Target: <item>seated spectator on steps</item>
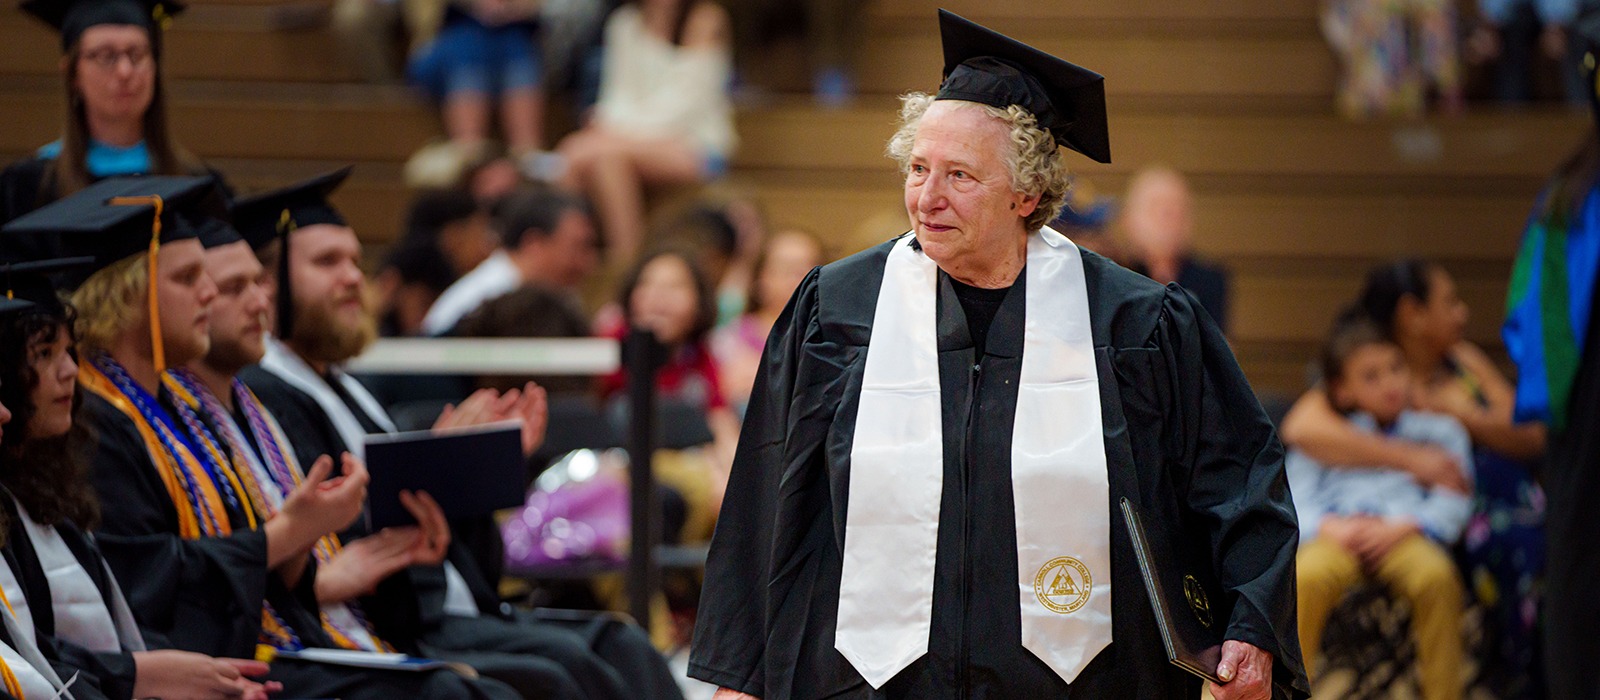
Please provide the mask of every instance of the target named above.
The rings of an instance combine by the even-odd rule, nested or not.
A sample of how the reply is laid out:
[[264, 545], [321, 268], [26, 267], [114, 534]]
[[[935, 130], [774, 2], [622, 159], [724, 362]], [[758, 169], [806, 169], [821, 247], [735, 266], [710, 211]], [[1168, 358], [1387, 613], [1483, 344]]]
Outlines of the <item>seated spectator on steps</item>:
[[[1410, 606], [1423, 699], [1452, 700], [1462, 698], [1461, 667], [1463, 647], [1460, 632], [1464, 587], [1449, 551], [1458, 540], [1471, 512], [1471, 501], [1464, 493], [1419, 483], [1406, 471], [1391, 467], [1331, 468], [1295, 449], [1287, 456], [1286, 469], [1301, 528], [1301, 548], [1297, 558], [1300, 639], [1313, 679], [1325, 623], [1346, 593], [1365, 580], [1376, 579]], [[1337, 320], [1323, 351], [1323, 370], [1329, 395], [1356, 429], [1446, 450], [1464, 465], [1470, 464], [1470, 440], [1461, 423], [1446, 415], [1412, 410], [1407, 406], [1412, 382], [1401, 349], [1357, 310]]]
[[585, 193], [595, 204], [610, 258], [622, 263], [633, 260], [645, 235], [645, 188], [699, 184], [724, 175], [735, 141], [729, 90], [731, 71], [729, 20], [723, 7], [710, 0], [653, 0], [627, 2], [607, 19], [599, 101], [586, 125], [560, 142], [556, 150], [564, 163], [546, 173], [568, 188]]
[[529, 188], [507, 196], [497, 207], [494, 226], [500, 237], [500, 248], [443, 293], [423, 321], [423, 330], [430, 335], [448, 334], [461, 319], [489, 301], [523, 287], [533, 286], [573, 296], [594, 269], [597, 259], [597, 239], [585, 202], [576, 196], [545, 188]]

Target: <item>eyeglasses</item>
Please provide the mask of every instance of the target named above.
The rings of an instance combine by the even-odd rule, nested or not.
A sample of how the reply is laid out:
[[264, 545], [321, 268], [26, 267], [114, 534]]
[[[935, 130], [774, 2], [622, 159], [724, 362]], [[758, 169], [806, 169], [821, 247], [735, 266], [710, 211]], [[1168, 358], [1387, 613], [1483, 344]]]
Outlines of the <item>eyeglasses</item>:
[[141, 68], [149, 62], [152, 56], [150, 49], [142, 46], [123, 49], [105, 48], [84, 52], [79, 57], [94, 64], [103, 69], [109, 70], [118, 67], [125, 57], [134, 68]]

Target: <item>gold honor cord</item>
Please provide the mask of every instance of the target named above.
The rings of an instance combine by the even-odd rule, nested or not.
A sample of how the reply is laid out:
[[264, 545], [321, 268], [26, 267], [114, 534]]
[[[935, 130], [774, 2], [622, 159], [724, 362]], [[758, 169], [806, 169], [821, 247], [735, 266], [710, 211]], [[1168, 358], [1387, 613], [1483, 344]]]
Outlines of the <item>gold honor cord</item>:
[[[0, 658], [0, 680], [4, 685], [8, 693], [19, 700], [26, 700], [23, 694], [20, 682], [13, 671], [3, 658]], [[0, 601], [11, 615], [16, 619], [16, 614], [2, 586], [0, 588]], [[20, 618], [17, 624], [21, 624]]]
[[166, 371], [163, 340], [161, 333], [157, 288], [157, 254], [159, 250], [162, 221], [163, 199], [158, 195], [146, 195], [144, 196], [122, 196], [110, 198], [109, 204], [115, 206], [124, 206], [150, 204], [154, 209], [151, 238], [148, 249], [147, 270], [147, 298], [154, 368], [158, 376]]

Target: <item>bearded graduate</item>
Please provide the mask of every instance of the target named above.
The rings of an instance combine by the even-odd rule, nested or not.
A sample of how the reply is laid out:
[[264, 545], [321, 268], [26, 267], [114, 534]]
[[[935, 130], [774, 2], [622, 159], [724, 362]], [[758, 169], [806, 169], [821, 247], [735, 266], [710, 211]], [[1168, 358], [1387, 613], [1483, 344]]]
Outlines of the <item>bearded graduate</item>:
[[810, 273], [773, 329], [755, 387], [707, 568], [689, 675], [720, 686], [718, 698], [1194, 698], [1201, 680], [1169, 663], [1124, 524], [1112, 505], [1125, 498], [1141, 511], [1148, 532], [1169, 534], [1205, 595], [1176, 611], [1222, 628], [1215, 699], [1305, 697], [1308, 688], [1296, 639], [1294, 576], [1296, 523], [1283, 472], [1281, 446], [1215, 323], [1183, 288], [1155, 283], [1080, 248], [1044, 225], [1061, 209], [1069, 179], [1059, 145], [1109, 163], [1102, 77], [944, 12], [940, 13], [947, 69], [938, 95], [907, 95], [889, 152], [903, 168], [910, 233]]

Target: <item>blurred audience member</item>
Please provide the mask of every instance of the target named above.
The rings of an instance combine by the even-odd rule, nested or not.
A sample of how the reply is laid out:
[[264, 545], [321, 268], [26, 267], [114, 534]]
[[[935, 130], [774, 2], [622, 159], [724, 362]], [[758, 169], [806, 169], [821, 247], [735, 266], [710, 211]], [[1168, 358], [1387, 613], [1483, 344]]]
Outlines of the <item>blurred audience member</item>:
[[497, 208], [495, 226], [500, 236], [500, 247], [443, 293], [428, 313], [422, 327], [428, 335], [442, 335], [450, 332], [461, 319], [487, 302], [522, 287], [535, 286], [573, 298], [597, 262], [596, 235], [585, 203], [576, 196], [546, 188], [530, 188], [507, 196]]
[[649, 233], [653, 244], [669, 246], [696, 252], [696, 261], [711, 283], [716, 299], [718, 325], [725, 323], [743, 313], [754, 260], [766, 236], [765, 216], [753, 200], [740, 196], [714, 196], [697, 200], [685, 208], [659, 220]]
[[1191, 192], [1184, 177], [1174, 170], [1162, 166], [1140, 170], [1131, 180], [1124, 201], [1122, 219], [1130, 244], [1126, 263], [1130, 268], [1163, 284], [1176, 283], [1191, 292], [1225, 332], [1229, 330], [1229, 275], [1225, 269], [1196, 259], [1192, 250], [1193, 228], [1193, 204]]
[[486, 211], [492, 211], [500, 200], [518, 189], [532, 183], [521, 172], [515, 161], [502, 152], [489, 152], [468, 165], [460, 177], [456, 179], [456, 185], [467, 191], [478, 204]]
[[647, 187], [697, 184], [724, 175], [735, 140], [728, 90], [731, 68], [728, 20], [724, 8], [710, 0], [634, 0], [623, 5], [608, 18], [605, 31], [605, 55], [599, 101], [587, 125], [561, 141], [557, 149], [564, 162], [558, 178], [566, 187], [583, 192], [594, 202], [610, 255], [617, 261], [628, 261], [637, 253], [645, 230], [645, 192]]
[[378, 299], [378, 328], [380, 335], [387, 337], [423, 335], [423, 318], [434, 302], [455, 279], [454, 273], [439, 255], [437, 249], [421, 241], [403, 241], [391, 250], [380, 267], [373, 283]]
[[1322, 30], [1344, 68], [1337, 95], [1338, 110], [1348, 118], [1360, 120], [1384, 116], [1413, 117], [1422, 116], [1430, 89], [1437, 93], [1445, 113], [1460, 113], [1463, 104], [1461, 75], [1456, 44], [1456, 11], [1452, 0], [1323, 0]]
[[1450, 415], [1465, 426], [1473, 443], [1474, 484], [1462, 479], [1460, 460], [1446, 451], [1355, 429], [1333, 406], [1324, 387], [1314, 388], [1295, 402], [1281, 425], [1284, 442], [1323, 463], [1398, 468], [1410, 472], [1418, 482], [1474, 493], [1474, 510], [1464, 536], [1464, 563], [1471, 591], [1492, 610], [1485, 623], [1493, 655], [1482, 674], [1502, 697], [1539, 697], [1541, 685], [1536, 643], [1544, 543], [1542, 528], [1545, 495], [1529, 473], [1528, 462], [1544, 453], [1545, 431], [1541, 423], [1517, 423], [1512, 416], [1514, 389], [1482, 349], [1462, 338], [1468, 314], [1452, 277], [1441, 266], [1410, 258], [1370, 270], [1357, 304], [1401, 348], [1413, 379], [1410, 407]]
[[[1462, 698], [1462, 582], [1450, 554], [1468, 519], [1472, 504], [1465, 494], [1436, 485], [1418, 484], [1407, 471], [1391, 467], [1333, 468], [1293, 449], [1287, 456], [1285, 468], [1299, 519], [1302, 543], [1297, 558], [1299, 630], [1309, 672], [1315, 677], [1325, 623], [1345, 595], [1365, 580], [1376, 579], [1409, 604], [1423, 699], [1454, 700]], [[1324, 346], [1321, 360], [1328, 397], [1358, 431], [1445, 450], [1460, 464], [1462, 478], [1471, 478], [1470, 440], [1461, 424], [1449, 416], [1409, 409], [1410, 375], [1401, 349], [1357, 309], [1339, 318]]]
[[1477, 6], [1482, 22], [1467, 36], [1466, 53], [1474, 62], [1492, 62], [1494, 98], [1507, 102], [1524, 102], [1533, 99], [1535, 81], [1533, 71], [1540, 55], [1559, 66], [1561, 86], [1568, 100], [1580, 105], [1588, 103], [1578, 70], [1582, 52], [1575, 42], [1569, 42], [1568, 34], [1580, 11], [1580, 0], [1478, 0]]
[[720, 373], [722, 392], [736, 412], [742, 414], [750, 394], [770, 330], [799, 284], [812, 269], [827, 262], [823, 247], [815, 236], [805, 231], [791, 229], [780, 232], [769, 238], [756, 259], [745, 313], [715, 328], [710, 339], [710, 346]]
[[[618, 295], [624, 322], [597, 329], [601, 336], [624, 339], [630, 327], [650, 330], [667, 349], [667, 361], [658, 372], [656, 383], [660, 399], [688, 405], [703, 411], [713, 439], [705, 458], [692, 469], [674, 469], [666, 474], [657, 469], [661, 482], [678, 492], [689, 505], [691, 523], [708, 524], [719, 510], [740, 425], [721, 390], [718, 368], [706, 342], [716, 317], [709, 280], [698, 267], [691, 252], [662, 247], [642, 256], [627, 274]], [[603, 379], [600, 393], [607, 402], [624, 400], [628, 376], [621, 370]], [[707, 527], [695, 527], [696, 534], [709, 535]]]
[[415, 198], [408, 212], [404, 240], [408, 243], [433, 245], [450, 269], [450, 279], [454, 280], [472, 270], [493, 252], [496, 244], [489, 225], [489, 216], [467, 192], [453, 189], [422, 191]]
[[30, 0], [21, 6], [62, 33], [60, 69], [66, 92], [66, 113], [61, 138], [38, 149], [34, 155], [14, 163], [0, 173], [0, 224], [71, 194], [100, 179], [114, 176], [204, 174], [207, 168], [178, 145], [169, 128], [164, 82], [160, 65], [163, 28], [183, 6], [142, 0], [106, 0], [99, 2], [61, 2], [57, 0]]
[[1117, 214], [1116, 202], [1111, 196], [1098, 196], [1093, 186], [1080, 176], [1076, 180], [1068, 194], [1068, 202], [1056, 219], [1049, 224], [1051, 228], [1066, 236], [1081, 247], [1116, 261], [1122, 261], [1123, 253], [1111, 230], [1110, 224]]
[[452, 145], [473, 149], [490, 139], [489, 128], [496, 115], [507, 146], [514, 158], [535, 157], [543, 147], [545, 98], [542, 86], [542, 60], [536, 34], [540, 0], [451, 0], [443, 8], [443, 25], [432, 41], [417, 50], [408, 67], [408, 78], [442, 103], [445, 132]]

